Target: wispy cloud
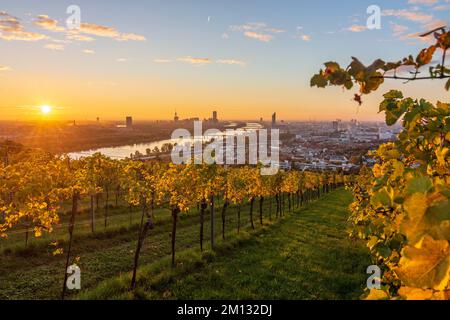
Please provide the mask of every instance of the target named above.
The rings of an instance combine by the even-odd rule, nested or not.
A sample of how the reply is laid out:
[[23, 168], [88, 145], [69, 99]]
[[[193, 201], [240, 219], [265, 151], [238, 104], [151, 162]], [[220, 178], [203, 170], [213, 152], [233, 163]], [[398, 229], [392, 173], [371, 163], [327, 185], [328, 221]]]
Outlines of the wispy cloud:
[[0, 65], [0, 72], [11, 71], [11, 68], [7, 66]]
[[82, 23], [79, 29], [69, 30], [64, 27], [60, 26], [57, 20], [51, 18], [47, 15], [40, 15], [35, 19], [34, 24], [42, 29], [49, 31], [56, 32], [62, 32], [66, 34], [67, 39], [75, 41], [92, 41], [96, 40], [92, 36], [112, 38], [118, 41], [146, 41], [145, 36], [134, 33], [124, 33], [117, 30], [115, 27], [105, 26], [93, 23]]
[[433, 10], [438, 11], [445, 11], [449, 10], [450, 12], [450, 4], [441, 4], [443, 5], [438, 5], [432, 8]]
[[64, 46], [60, 44], [57, 44], [52, 43], [44, 45], [44, 48], [47, 49], [55, 51], [62, 51], [64, 50]]
[[353, 25], [349, 27], [346, 30], [348, 31], [357, 33], [362, 32], [368, 29], [366, 28], [368, 27], [361, 25]]
[[163, 64], [171, 63], [173, 61], [169, 59], [154, 59], [153, 61], [154, 63]]
[[408, 0], [409, 5], [410, 4], [417, 5], [433, 5], [439, 2], [437, 1], [439, 0]]
[[239, 32], [245, 36], [249, 38], [258, 40], [262, 42], [269, 42], [274, 39], [276, 34], [284, 33], [285, 30], [268, 26], [265, 22], [253, 22], [240, 25], [234, 25], [230, 27], [230, 31]]
[[86, 54], [91, 55], [95, 54], [95, 51], [94, 50], [86, 49], [82, 51], [82, 52]]
[[65, 28], [58, 25], [58, 21], [50, 18], [48, 15], [39, 15], [34, 22], [35, 25], [41, 28], [49, 31], [58, 32], [65, 32], [66, 30]]
[[381, 13], [385, 16], [389, 16], [407, 20], [415, 22], [424, 23], [428, 23], [432, 21], [433, 19], [433, 15], [419, 11], [416, 11], [404, 9], [399, 10], [387, 9], [389, 10], [385, 10]]
[[296, 39], [297, 39], [308, 42], [312, 40], [312, 36], [308, 34], [307, 34], [303, 31], [303, 27], [302, 26], [298, 26], [297, 29], [297, 35], [293, 37]]
[[404, 35], [409, 29], [409, 27], [392, 22], [390, 22], [390, 26], [393, 32], [393, 35], [396, 37], [400, 37]]
[[69, 40], [81, 42], [90, 42], [95, 41], [95, 38], [89, 36], [83, 35], [77, 33], [71, 32], [70, 31], [66, 34], [66, 38]]
[[[196, 57], [189, 56], [185, 57], [182, 57], [175, 60], [177, 61], [189, 64], [196, 66], [202, 66], [214, 64], [223, 65], [228, 65], [232, 66], [232, 65], [244, 67], [247, 65], [245, 61], [234, 59], [220, 59], [214, 60], [210, 58], [202, 57]], [[169, 59], [155, 59], [154, 62], [156, 63], [165, 64], [173, 62], [173, 60]]]
[[217, 60], [218, 65], [219, 64], [232, 65], [237, 65], [243, 67], [247, 66], [245, 65], [247, 64], [243, 61], [231, 59], [221, 59]]
[[27, 31], [21, 23], [19, 19], [11, 15], [4, 11], [0, 11], [0, 39], [8, 41], [37, 41], [42, 40], [47, 38], [47, 36], [43, 34], [34, 32]]
[[208, 58], [201, 58], [188, 56], [186, 57], [178, 58], [177, 60], [181, 62], [183, 62], [195, 65], [203, 65], [210, 64], [213, 62]]
[[[389, 9], [382, 12], [383, 15], [412, 23], [417, 25], [415, 33], [408, 30], [412, 27], [410, 25], [406, 26], [400, 23], [390, 21], [391, 28], [393, 32], [393, 36], [401, 40], [409, 41], [414, 40], [431, 44], [435, 42], [432, 36], [428, 37], [420, 37], [421, 34], [425, 32], [439, 27], [446, 26], [448, 22], [438, 19], [436, 19], [432, 11], [439, 11], [438, 9], [445, 9], [445, 4], [437, 9], [438, 0], [409, 0], [408, 3], [416, 6], [409, 9], [403, 9], [397, 10]], [[449, 0], [445, 0], [446, 4], [450, 2]], [[422, 6], [427, 6], [424, 10]]]
[[244, 34], [246, 37], [258, 40], [262, 42], [270, 42], [272, 39], [273, 41], [274, 36], [268, 34], [264, 34], [256, 32], [250, 31], [246, 31]]
[[112, 27], [106, 26], [90, 23], [82, 23], [79, 32], [84, 34], [102, 37], [112, 38], [119, 41], [146, 41], [146, 38], [144, 36], [133, 33], [123, 33], [119, 32], [116, 28]]

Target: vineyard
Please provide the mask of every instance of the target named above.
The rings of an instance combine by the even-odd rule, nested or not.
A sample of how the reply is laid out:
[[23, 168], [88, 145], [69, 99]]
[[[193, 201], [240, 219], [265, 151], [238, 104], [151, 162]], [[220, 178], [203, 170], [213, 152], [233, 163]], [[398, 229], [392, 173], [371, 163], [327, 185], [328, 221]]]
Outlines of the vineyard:
[[[426, 299], [446, 300], [450, 299], [450, 156], [450, 104], [441, 102], [433, 104], [423, 99], [404, 98], [402, 91], [392, 90], [384, 95], [384, 99], [380, 105], [380, 111], [386, 115], [386, 124], [391, 125], [402, 120], [403, 129], [396, 142], [383, 145], [371, 155], [376, 159], [376, 166], [363, 169], [351, 188], [356, 200], [351, 206], [352, 215], [350, 220], [353, 225], [351, 236], [365, 240], [372, 254], [374, 263], [383, 268], [382, 289], [371, 289], [368, 299]], [[312, 78], [311, 85], [323, 88], [327, 86], [339, 86], [349, 90], [355, 85], [359, 86], [359, 93], [355, 95], [355, 100], [361, 105], [363, 96], [379, 89], [386, 79], [413, 81], [438, 80], [446, 81], [445, 90], [450, 90], [450, 72], [445, 63], [450, 43], [450, 33], [442, 27], [422, 35], [423, 38], [433, 36], [436, 43], [422, 50], [415, 58], [411, 55], [397, 62], [385, 62], [379, 59], [366, 68], [356, 57], [345, 70], [333, 61], [325, 64], [326, 68]], [[440, 50], [442, 54], [437, 65], [433, 65], [435, 57]], [[428, 67], [429, 76], [421, 76], [423, 67]], [[400, 74], [406, 70], [410, 71], [405, 75]]]
[[[138, 151], [130, 158], [117, 160], [98, 153], [77, 159], [64, 155], [55, 155], [46, 151], [8, 141], [0, 143], [0, 300], [35, 299], [167, 299], [285, 299], [450, 300], [450, 103], [408, 96], [398, 89], [384, 93], [378, 111], [385, 116], [386, 126], [373, 125], [365, 127], [352, 118], [348, 130], [341, 130], [341, 119], [324, 125], [296, 123], [288, 124], [274, 113], [270, 123], [260, 118], [261, 127], [283, 130], [280, 157], [287, 165], [282, 168], [308, 168], [313, 171], [279, 170], [275, 175], [262, 175], [263, 165], [173, 164], [161, 159], [162, 153], [148, 150], [147, 157], [141, 157]], [[447, 27], [440, 27], [419, 36], [428, 47], [415, 54], [390, 62], [378, 59], [368, 66], [354, 56], [346, 67], [331, 60], [310, 80], [310, 87], [336, 87], [344, 92], [357, 89], [351, 95], [359, 112], [363, 109], [366, 96], [378, 91], [386, 82], [431, 83], [447, 94], [450, 90], [450, 70], [448, 64], [450, 37]], [[133, 117], [127, 116], [125, 125], [100, 122], [100, 118], [114, 115], [103, 114], [87, 126], [104, 133], [101, 139], [87, 143], [103, 145], [102, 139], [122, 141], [147, 139], [133, 128]], [[288, 31], [260, 23], [250, 23], [240, 26], [230, 26], [230, 32], [267, 43]], [[37, 33], [27, 32], [16, 18], [1, 10], [3, 26], [1, 37], [9, 41], [16, 37], [32, 40]], [[115, 28], [85, 23], [83, 29], [92, 29], [89, 35], [104, 36], [122, 42], [147, 40], [135, 33], [120, 33]], [[188, 57], [172, 61], [198, 66], [220, 64], [222, 68], [247, 65], [244, 61]], [[57, 22], [42, 14], [33, 24], [51, 32], [63, 33]], [[52, 117], [52, 106], [16, 108], [40, 113], [38, 128]], [[408, 18], [413, 22], [419, 9], [415, 6], [411, 11], [400, 10], [379, 16]], [[227, 76], [239, 89], [235, 92], [254, 93], [260, 81], [247, 81], [252, 87], [240, 88], [241, 83]], [[197, 118], [180, 119], [176, 111], [174, 121], [159, 124], [167, 130]], [[38, 39], [56, 42], [43, 48], [64, 52], [63, 45], [45, 34]], [[74, 120], [72, 126], [63, 125], [75, 140], [84, 139]], [[219, 121], [216, 110], [208, 125], [222, 124], [221, 129], [242, 126]], [[297, 38], [315, 45], [303, 27], [297, 27]], [[69, 108], [55, 107], [55, 119], [69, 115]], [[78, 289], [68, 285], [78, 270], [82, 280]], [[208, 94], [221, 96], [220, 90], [201, 84], [202, 94], [212, 88]], [[61, 42], [68, 46], [76, 37], [69, 31]], [[185, 85], [188, 73], [183, 69], [179, 81], [166, 81]], [[354, 25], [345, 31], [364, 32], [367, 27]], [[399, 29], [402, 36], [409, 28], [391, 22], [391, 27]], [[36, 82], [32, 77], [10, 82], [30, 84]], [[408, 1], [427, 5], [428, 11], [436, 1]], [[259, 95], [268, 104], [280, 98]], [[361, 168], [359, 175], [343, 174], [354, 168]], [[178, 92], [158, 84], [159, 92]], [[276, 68], [285, 60], [278, 57], [263, 62], [277, 61]], [[2, 137], [16, 137], [8, 128]], [[170, 63], [171, 59], [155, 59], [155, 63]], [[289, 89], [290, 85], [277, 86], [274, 91]], [[11, 67], [0, 65], [0, 71], [13, 71]], [[171, 149], [167, 143], [163, 150], [166, 157]], [[333, 38], [346, 33], [332, 31]], [[141, 85], [129, 85], [138, 93]], [[89, 101], [89, 95], [80, 97], [79, 101]], [[110, 98], [122, 103], [111, 91]], [[327, 97], [318, 105], [329, 105]], [[182, 89], [177, 101], [184, 101]], [[195, 89], [185, 95], [194, 98]], [[305, 66], [313, 62], [299, 59]], [[47, 132], [40, 141], [52, 136]], [[59, 144], [64, 144], [64, 138], [57, 138]], [[170, 73], [155, 78], [166, 79]], [[134, 75], [143, 75], [144, 68]], [[125, 92], [124, 85], [116, 92]], [[115, 62], [127, 62], [124, 57]], [[11, 119], [21, 118], [13, 113]], [[85, 54], [95, 54], [86, 49]]]
[[[11, 270], [17, 261], [14, 257], [23, 256], [32, 270], [34, 260], [44, 259], [49, 262], [64, 257], [59, 273], [52, 268], [53, 283], [57, 279], [61, 299], [69, 295], [64, 285], [67, 279], [67, 267], [73, 264], [85, 265], [87, 259], [90, 269], [100, 253], [111, 257], [111, 273], [133, 270], [128, 288], [136, 290], [139, 264], [154, 260], [155, 256], [169, 251], [172, 268], [177, 268], [176, 250], [197, 247], [199, 252], [216, 248], [218, 242], [223, 243], [237, 235], [245, 234], [274, 221], [343, 185], [350, 177], [335, 173], [317, 173], [292, 171], [279, 173], [274, 176], [261, 176], [258, 167], [240, 167], [228, 168], [212, 165], [174, 165], [155, 162], [147, 163], [128, 160], [113, 160], [99, 154], [79, 160], [55, 157], [40, 151], [25, 150], [10, 156], [7, 163], [1, 166], [1, 222], [2, 244], [5, 263], [3, 268]], [[107, 248], [112, 242], [121, 246], [118, 252], [108, 252]], [[52, 292], [43, 291], [55, 299], [55, 288], [52, 284]], [[33, 285], [25, 285], [24, 291], [35, 291]], [[9, 297], [17, 288], [11, 287], [5, 297]], [[87, 245], [93, 253], [84, 252]]]

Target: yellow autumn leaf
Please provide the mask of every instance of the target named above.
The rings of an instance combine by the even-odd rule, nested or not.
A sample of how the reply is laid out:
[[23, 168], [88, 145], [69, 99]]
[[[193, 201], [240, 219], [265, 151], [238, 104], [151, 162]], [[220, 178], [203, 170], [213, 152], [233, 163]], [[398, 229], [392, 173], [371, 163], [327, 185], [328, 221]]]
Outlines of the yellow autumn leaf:
[[432, 298], [433, 296], [433, 291], [428, 289], [426, 290], [418, 288], [410, 287], [402, 287], [398, 292], [398, 293], [403, 299], [410, 300], [416, 300], [414, 301], [421, 300], [428, 300]]
[[53, 256], [62, 255], [64, 251], [62, 248], [59, 248], [53, 251]]
[[437, 149], [435, 152], [438, 162], [441, 166], [445, 166], [446, 164], [446, 160], [447, 154], [448, 154], [450, 150], [448, 147], [443, 147], [445, 148]]
[[450, 288], [449, 290], [443, 291], [439, 291], [434, 293], [432, 299], [433, 300], [450, 300]]
[[401, 227], [402, 232], [406, 235], [411, 244], [414, 244], [418, 240], [420, 240], [416, 238], [421, 236], [421, 232], [427, 227], [424, 220], [424, 217], [428, 207], [427, 196], [422, 193], [415, 193], [406, 200], [404, 204], [404, 208], [407, 214], [407, 218], [403, 220]]
[[399, 266], [395, 271], [399, 277], [406, 286], [433, 289], [440, 291], [445, 290], [449, 284], [450, 274], [450, 247], [447, 240], [435, 240], [429, 236], [425, 236], [415, 247], [411, 246], [405, 247], [402, 251], [402, 258], [400, 259]]
[[364, 299], [367, 300], [388, 300], [389, 298], [388, 294], [384, 291], [383, 290], [371, 289], [369, 295]]

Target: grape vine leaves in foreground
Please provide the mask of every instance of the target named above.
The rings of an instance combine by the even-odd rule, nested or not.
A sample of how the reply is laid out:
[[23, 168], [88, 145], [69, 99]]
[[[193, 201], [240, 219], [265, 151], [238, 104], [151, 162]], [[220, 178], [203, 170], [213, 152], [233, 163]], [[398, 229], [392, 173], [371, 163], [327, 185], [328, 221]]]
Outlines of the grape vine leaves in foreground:
[[[422, 99], [404, 98], [400, 91], [392, 90], [384, 95], [384, 99], [380, 105], [380, 111], [385, 113], [387, 125], [393, 125], [402, 119], [403, 129], [396, 142], [382, 145], [377, 151], [372, 153], [377, 162], [373, 169], [363, 167], [359, 176], [350, 186], [356, 199], [351, 206], [351, 235], [365, 240], [376, 264], [383, 268], [382, 290], [371, 290], [366, 299], [450, 299], [450, 169], [450, 104], [437, 101], [435, 105]], [[450, 90], [450, 71], [445, 65], [445, 59], [450, 43], [450, 34], [443, 27], [425, 35], [433, 34], [436, 40], [435, 44], [421, 51], [414, 60], [413, 55], [394, 63], [387, 63], [379, 59], [367, 68], [356, 57], [345, 71], [335, 62], [325, 63], [326, 69], [321, 71], [311, 79], [311, 85], [323, 88], [330, 86], [341, 86], [349, 90], [355, 85], [359, 85], [359, 93], [355, 95], [355, 100], [362, 105], [362, 95], [376, 91], [386, 79], [393, 79], [411, 81], [434, 79], [446, 80], [445, 89]], [[442, 62], [435, 66], [429, 66], [429, 77], [420, 76], [420, 69], [430, 64], [439, 49], [442, 53]], [[398, 76], [398, 71], [406, 67], [414, 68], [409, 77]]]

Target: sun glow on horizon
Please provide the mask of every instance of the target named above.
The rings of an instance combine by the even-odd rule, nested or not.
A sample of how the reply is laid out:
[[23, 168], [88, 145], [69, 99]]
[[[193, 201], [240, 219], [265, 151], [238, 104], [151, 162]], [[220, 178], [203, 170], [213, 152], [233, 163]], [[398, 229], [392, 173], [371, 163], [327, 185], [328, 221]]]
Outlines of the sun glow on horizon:
[[45, 106], [41, 106], [40, 109], [41, 113], [45, 115], [49, 114], [52, 110], [52, 107], [47, 105], [43, 105]]

